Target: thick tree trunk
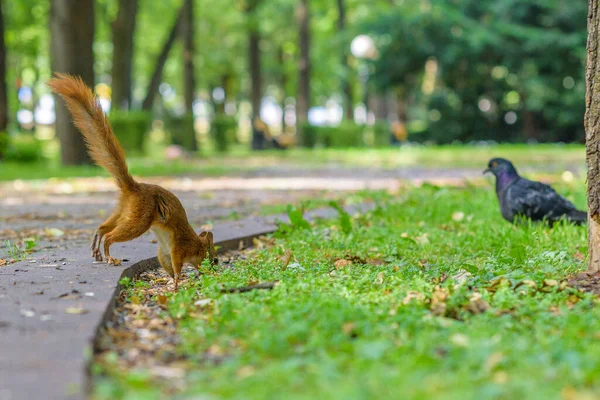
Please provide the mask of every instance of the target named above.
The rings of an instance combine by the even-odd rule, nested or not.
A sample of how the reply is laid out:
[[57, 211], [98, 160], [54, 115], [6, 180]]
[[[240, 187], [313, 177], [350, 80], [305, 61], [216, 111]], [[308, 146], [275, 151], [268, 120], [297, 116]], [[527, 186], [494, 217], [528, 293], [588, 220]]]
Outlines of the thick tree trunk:
[[147, 89], [146, 96], [142, 104], [142, 110], [146, 111], [150, 111], [153, 106], [155, 97], [161, 82], [163, 69], [171, 49], [177, 37], [180, 25], [185, 7], [182, 6], [175, 20], [158, 57], [155, 66], [150, 82]]
[[5, 27], [4, 29], [3, 0], [0, 0], [0, 135], [7, 130], [8, 122], [8, 107], [7, 86], [6, 81], [7, 77], [6, 62], [6, 48], [4, 36]]
[[524, 133], [526, 138], [532, 140], [539, 140], [539, 131], [538, 131], [534, 113], [530, 111], [527, 105], [528, 98], [524, 93], [520, 92], [519, 94], [522, 100], [523, 107], [521, 111], [523, 123], [522, 125]]
[[298, 140], [299, 144], [303, 144], [303, 136], [302, 127], [308, 120], [308, 113], [310, 105], [310, 21], [309, 0], [299, 0], [297, 8], [297, 15], [299, 30], [299, 44], [300, 56], [298, 62], [298, 89], [296, 105], [296, 117]]
[[[353, 92], [349, 74], [350, 68], [348, 64], [348, 58], [349, 56], [347, 48], [349, 46], [343, 45], [342, 56], [341, 62], [344, 67], [345, 76], [342, 80], [341, 83], [344, 105], [343, 110], [344, 119], [352, 121], [353, 119]], [[338, 12], [338, 20], [337, 22], [338, 34], [343, 35], [345, 30], [346, 22], [346, 12], [344, 0], [337, 0]]]
[[186, 135], [190, 135], [190, 151], [197, 151], [198, 149], [194, 125], [193, 106], [195, 91], [195, 84], [194, 57], [195, 53], [194, 44], [194, 0], [185, 0], [183, 6], [184, 9], [181, 30], [183, 41], [184, 87], [184, 98], [186, 117]]
[[[50, 7], [50, 22], [52, 70], [56, 72], [67, 73], [80, 76], [86, 84], [93, 88], [95, 83], [94, 72], [94, 56], [93, 52], [94, 30], [95, 23], [94, 18], [94, 0], [79, 0], [75, 2], [68, 0], [52, 0]], [[68, 112], [63, 101], [55, 95], [56, 122], [55, 126], [61, 145], [61, 157], [63, 165], [71, 165], [90, 164], [91, 160], [88, 155], [81, 135], [72, 123]]]
[[588, 233], [589, 247], [588, 261], [589, 271], [594, 272], [600, 271], [600, 98], [600, 60], [598, 55], [600, 38], [600, 10], [599, 6], [600, 0], [589, 0], [587, 55], [586, 86], [586, 109], [584, 122], [586, 134], [586, 160], [588, 171]]
[[134, 35], [138, 5], [138, 0], [119, 0], [119, 7], [116, 19], [112, 22], [113, 46], [112, 85], [112, 108], [117, 109], [127, 110], [131, 108], [132, 94], [132, 72]]
[[249, 0], [246, 10], [246, 14], [248, 26], [248, 58], [251, 83], [250, 81], [251, 90], [250, 97], [252, 109], [252, 138], [251, 147], [254, 151], [266, 148], [266, 141], [263, 132], [257, 129], [256, 124], [256, 120], [260, 118], [260, 112], [262, 100], [262, 80], [261, 63], [260, 40], [260, 34], [258, 30], [258, 24], [254, 14], [259, 3], [259, 0]]
[[7, 141], [8, 113], [8, 100], [6, 78], [7, 80], [6, 71], [6, 49], [4, 35], [3, 0], [0, 0], [0, 161], [4, 155], [5, 145]]

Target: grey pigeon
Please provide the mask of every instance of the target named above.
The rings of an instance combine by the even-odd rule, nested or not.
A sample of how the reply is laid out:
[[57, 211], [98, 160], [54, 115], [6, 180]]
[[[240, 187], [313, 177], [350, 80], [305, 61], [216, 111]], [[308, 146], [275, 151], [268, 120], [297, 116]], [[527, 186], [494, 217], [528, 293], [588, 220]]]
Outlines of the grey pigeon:
[[495, 158], [490, 160], [484, 174], [490, 172], [494, 174], [496, 179], [496, 191], [502, 215], [506, 220], [512, 223], [523, 217], [536, 221], [544, 221], [551, 225], [559, 220], [564, 219], [575, 224], [582, 224], [587, 222], [587, 213], [576, 209], [572, 203], [558, 194], [548, 185], [538, 182], [531, 181], [521, 177], [511, 162], [501, 158]]

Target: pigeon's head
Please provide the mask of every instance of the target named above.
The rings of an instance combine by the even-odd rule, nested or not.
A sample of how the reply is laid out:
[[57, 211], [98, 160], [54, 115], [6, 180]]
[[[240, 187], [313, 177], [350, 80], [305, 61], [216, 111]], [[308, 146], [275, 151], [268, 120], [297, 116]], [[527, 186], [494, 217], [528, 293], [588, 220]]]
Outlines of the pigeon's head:
[[484, 174], [489, 173], [493, 173], [497, 177], [503, 175], [507, 175], [511, 176], [513, 175], [517, 175], [517, 171], [511, 162], [505, 159], [501, 158], [494, 158], [489, 161], [487, 169], [483, 172]]

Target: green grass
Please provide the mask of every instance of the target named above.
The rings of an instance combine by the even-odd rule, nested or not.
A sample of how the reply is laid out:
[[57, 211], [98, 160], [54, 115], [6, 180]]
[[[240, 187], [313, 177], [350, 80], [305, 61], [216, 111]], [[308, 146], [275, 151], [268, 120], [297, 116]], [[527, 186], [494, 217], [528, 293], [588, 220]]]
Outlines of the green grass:
[[[133, 174], [141, 176], [196, 175], [213, 176], [249, 172], [257, 168], [274, 167], [285, 165], [303, 168], [317, 168], [334, 164], [343, 167], [373, 167], [388, 168], [411, 167], [432, 167], [445, 168], [458, 167], [483, 169], [491, 157], [508, 157], [519, 167], [527, 166], [559, 168], [572, 165], [584, 168], [585, 148], [580, 145], [535, 145], [514, 144], [492, 146], [469, 146], [465, 145], [401, 147], [377, 149], [294, 149], [287, 151], [272, 150], [259, 152], [250, 152], [247, 147], [235, 146], [230, 153], [224, 155], [208, 152], [201, 157], [191, 160], [169, 161], [164, 160], [161, 149], [154, 149], [149, 157], [129, 157], [129, 163]], [[90, 166], [78, 166], [62, 167], [58, 160], [54, 147], [48, 161], [29, 164], [0, 162], [0, 181], [19, 179], [32, 179], [108, 176], [103, 170]]]
[[[103, 169], [93, 166], [61, 166], [58, 162], [50, 161], [45, 162], [27, 163], [0, 162], [0, 181], [5, 181], [18, 179], [27, 180], [35, 180], [53, 178], [67, 178], [84, 177], [109, 176]], [[240, 168], [217, 165], [199, 165], [196, 163], [189, 163], [182, 161], [167, 162], [163, 160], [139, 159], [129, 159], [131, 173], [137, 176], [147, 177], [156, 176], [171, 176], [195, 174], [201, 176], [217, 176], [238, 173], [244, 170]]]
[[295, 149], [282, 156], [287, 159], [312, 164], [339, 163], [343, 165], [359, 167], [382, 167], [391, 168], [405, 166], [448, 167], [482, 168], [492, 157], [502, 157], [510, 159], [517, 165], [533, 165], [546, 164], [559, 167], [571, 164], [584, 166], [585, 158], [585, 147], [581, 145], [539, 144], [534, 145], [520, 144], [502, 144], [490, 146], [453, 145], [441, 146], [415, 146], [393, 147], [377, 149], [321, 149], [309, 150]]
[[[200, 275], [168, 300], [168, 313], [178, 320], [179, 352], [192, 361], [182, 398], [230, 399], [556, 399], [568, 393], [600, 395], [600, 310], [595, 297], [565, 286], [567, 277], [587, 267], [577, 254], [587, 252], [587, 235], [585, 227], [558, 225], [552, 228], [536, 224], [515, 227], [502, 219], [491, 187], [445, 188], [427, 186], [393, 195], [366, 192], [358, 197], [374, 199], [377, 208], [351, 218], [350, 224], [341, 217], [305, 225], [295, 214], [295, 224], [278, 231], [274, 247], [254, 251], [248, 259], [212, 274]], [[158, 399], [165, 388], [142, 369], [123, 372], [107, 369], [108, 377], [95, 387], [98, 398]], [[279, 280], [277, 288], [240, 294], [221, 294], [219, 288]], [[556, 187], [584, 208], [585, 200], [583, 181]], [[280, 256], [287, 250], [293, 251], [293, 263], [283, 270]], [[202, 309], [192, 304], [201, 297], [214, 300]], [[220, 363], [208, 362], [206, 355], [217, 352], [223, 357]], [[354, 259], [354, 264], [336, 268], [334, 262], [340, 259]]]
[[4, 249], [0, 248], [0, 257], [5, 257], [10, 260], [19, 261], [25, 260], [29, 254], [34, 250], [37, 244], [35, 238], [26, 238], [23, 242], [23, 246], [21, 247], [14, 243], [9, 240], [4, 240]]

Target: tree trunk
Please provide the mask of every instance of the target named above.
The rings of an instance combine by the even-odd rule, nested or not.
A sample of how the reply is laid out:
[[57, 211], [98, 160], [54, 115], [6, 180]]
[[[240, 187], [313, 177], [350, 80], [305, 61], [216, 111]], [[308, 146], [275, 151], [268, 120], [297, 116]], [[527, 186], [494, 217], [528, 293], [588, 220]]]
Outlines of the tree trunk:
[[184, 77], [184, 93], [186, 133], [190, 138], [189, 142], [191, 147], [189, 150], [194, 151], [198, 151], [198, 145], [194, 126], [193, 107], [195, 88], [194, 57], [195, 53], [194, 44], [194, 0], [185, 0], [183, 6], [183, 17], [181, 27], [181, 33], [183, 40], [183, 55]]
[[146, 96], [142, 104], [142, 110], [146, 111], [150, 111], [153, 106], [155, 97], [161, 82], [163, 69], [171, 49], [176, 39], [185, 8], [183, 5], [173, 24], [169, 34], [165, 42], [157, 59], [151, 79], [147, 89]]
[[303, 145], [303, 135], [302, 128], [304, 124], [308, 122], [308, 113], [310, 105], [310, 31], [309, 0], [299, 0], [297, 11], [297, 15], [299, 30], [299, 44], [300, 56], [298, 62], [298, 89], [296, 105], [296, 117], [298, 142]]
[[386, 122], [388, 118], [388, 114], [386, 98], [382, 93], [377, 92], [372, 94], [372, 99], [371, 97], [372, 105], [371, 109], [374, 111], [375, 123]]
[[286, 93], [286, 88], [288, 83], [288, 79], [285, 68], [285, 61], [286, 59], [284, 51], [283, 46], [280, 45], [278, 49], [278, 57], [280, 68], [279, 82], [281, 99], [280, 106], [282, 111], [281, 120], [281, 129], [283, 134], [286, 128], [285, 117], [285, 101], [287, 96]]
[[4, 37], [4, 32], [3, 5], [3, 1], [0, 0], [0, 160], [3, 158], [5, 149], [8, 139], [7, 135], [8, 119], [8, 100], [6, 78], [7, 80], [6, 71], [6, 49]]
[[111, 107], [115, 109], [127, 110], [131, 108], [132, 94], [132, 69], [135, 25], [138, 5], [138, 0], [119, 0], [119, 7], [116, 19], [112, 22], [113, 46], [112, 83], [112, 100]]
[[251, 85], [251, 92], [250, 96], [252, 109], [252, 141], [251, 146], [254, 151], [266, 148], [266, 141], [263, 132], [257, 129], [255, 121], [260, 117], [260, 112], [262, 100], [262, 81], [261, 64], [260, 41], [260, 36], [254, 14], [259, 2], [256, 0], [250, 0], [246, 9], [249, 30], [248, 35], [248, 57]]
[[[227, 103], [228, 99], [230, 95], [232, 76], [228, 73], [222, 74], [220, 79], [221, 83], [221, 87], [223, 90], [224, 95], [223, 99], [219, 103], [213, 100], [214, 104], [215, 115], [218, 116], [225, 115], [225, 107]], [[211, 90], [211, 98], [213, 98], [212, 92]]]
[[598, 55], [600, 36], [600, 11], [599, 6], [600, 0], [589, 0], [587, 55], [586, 84], [586, 109], [584, 121], [586, 136], [586, 160], [588, 172], [588, 186], [587, 190], [588, 196], [588, 266], [590, 272], [600, 272], [600, 117], [600, 60]]
[[[93, 52], [94, 32], [94, 0], [79, 0], [75, 2], [68, 0], [52, 0], [50, 7], [50, 22], [52, 70], [56, 72], [67, 73], [80, 76], [87, 85], [94, 87], [95, 80], [94, 75], [94, 56]], [[55, 95], [56, 122], [55, 126], [61, 145], [61, 157], [63, 165], [78, 165], [91, 163], [82, 136], [71, 122], [70, 116], [63, 101]]]
[[[353, 92], [349, 75], [350, 69], [348, 62], [348, 58], [349, 56], [346, 44], [344, 43], [342, 54], [341, 64], [344, 66], [344, 73], [345, 75], [340, 84], [342, 89], [344, 105], [343, 110], [344, 119], [351, 121], [353, 120]], [[338, 33], [340, 36], [344, 34], [346, 23], [346, 13], [344, 0], [337, 0], [338, 12], [338, 19], [337, 23]]]

